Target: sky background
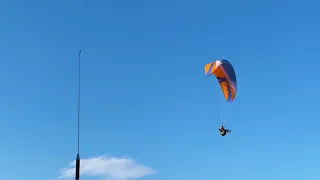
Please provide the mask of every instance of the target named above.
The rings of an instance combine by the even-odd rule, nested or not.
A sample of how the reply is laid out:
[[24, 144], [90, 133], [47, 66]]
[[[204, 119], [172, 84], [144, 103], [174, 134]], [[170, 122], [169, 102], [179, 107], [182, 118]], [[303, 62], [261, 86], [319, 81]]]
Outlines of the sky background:
[[[77, 65], [78, 51], [82, 49], [81, 154], [82, 159], [99, 158], [102, 165], [84, 163], [88, 177], [84, 173], [80, 180], [99, 180], [117, 174], [128, 174], [127, 179], [133, 177], [132, 172], [139, 172], [142, 180], [209, 180], [216, 179], [237, 180], [299, 180], [303, 179], [318, 180], [320, 176], [319, 109], [318, 105], [320, 88], [319, 83], [320, 2], [315, 0], [267, 0], [263, 1], [249, 0], [242, 1], [232, 0], [217, 1], [211, 0], [188, 1], [178, 0], [146, 1], [60, 0], [51, 1], [43, 0], [1, 0], [0, 5], [0, 83], [0, 146], [0, 179], [13, 180], [42, 180], [59, 176], [59, 170], [68, 166], [76, 157], [77, 81]], [[225, 107], [226, 126], [234, 131], [225, 137], [220, 136], [217, 130], [221, 122], [220, 90], [216, 78], [204, 76], [204, 64], [222, 58], [226, 58], [232, 63], [237, 73], [238, 82], [237, 97]], [[131, 160], [137, 161], [138, 165], [121, 168]], [[101, 174], [95, 177], [94, 168], [100, 168]]]

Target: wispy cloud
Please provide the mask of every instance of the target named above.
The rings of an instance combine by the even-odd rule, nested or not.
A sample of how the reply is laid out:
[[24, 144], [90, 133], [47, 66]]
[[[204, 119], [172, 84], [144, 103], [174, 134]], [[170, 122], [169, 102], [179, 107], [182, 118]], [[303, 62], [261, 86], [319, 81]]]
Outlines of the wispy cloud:
[[[81, 175], [88, 176], [98, 176], [103, 177], [107, 179], [120, 180], [125, 180], [134, 179], [149, 175], [155, 174], [157, 172], [153, 169], [145, 166], [139, 163], [132, 159], [126, 158], [122, 158], [103, 156], [98, 156], [100, 157], [95, 157], [87, 159], [81, 159], [80, 171]], [[75, 174], [75, 161], [72, 161], [67, 168], [63, 168], [60, 172], [60, 176], [54, 179], [70, 179], [74, 178]]]

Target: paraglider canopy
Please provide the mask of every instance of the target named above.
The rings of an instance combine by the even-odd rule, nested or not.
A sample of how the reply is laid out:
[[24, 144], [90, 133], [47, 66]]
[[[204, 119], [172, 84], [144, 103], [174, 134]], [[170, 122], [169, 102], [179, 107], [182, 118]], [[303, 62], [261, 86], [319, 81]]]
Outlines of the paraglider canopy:
[[225, 60], [216, 60], [205, 65], [205, 74], [208, 76], [214, 75], [217, 79], [221, 87], [222, 92], [226, 101], [231, 102], [233, 101], [236, 95], [237, 85], [237, 81], [235, 72], [233, 67], [229, 61]]

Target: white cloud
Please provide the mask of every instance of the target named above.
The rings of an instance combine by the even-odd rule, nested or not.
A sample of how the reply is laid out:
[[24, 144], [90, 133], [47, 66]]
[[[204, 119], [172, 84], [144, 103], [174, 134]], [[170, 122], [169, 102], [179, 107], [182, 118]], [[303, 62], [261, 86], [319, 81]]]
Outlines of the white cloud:
[[[95, 157], [87, 159], [81, 159], [80, 168], [80, 172], [81, 176], [97, 176], [104, 177], [108, 179], [119, 180], [126, 180], [133, 179], [149, 175], [155, 174], [157, 172], [153, 169], [145, 166], [139, 163], [132, 159], [102, 156], [98, 156], [100, 157]], [[61, 173], [59, 177], [54, 179], [70, 179], [74, 178], [75, 174], [75, 161], [70, 163], [68, 168], [63, 168], [60, 173]]]

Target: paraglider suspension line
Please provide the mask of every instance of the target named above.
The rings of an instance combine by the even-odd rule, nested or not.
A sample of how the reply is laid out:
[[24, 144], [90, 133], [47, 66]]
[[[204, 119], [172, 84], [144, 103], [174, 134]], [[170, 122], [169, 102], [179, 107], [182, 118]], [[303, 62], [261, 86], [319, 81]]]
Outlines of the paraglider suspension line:
[[222, 92], [221, 94], [221, 113], [222, 125], [225, 125], [226, 122], [224, 118], [224, 96]]

